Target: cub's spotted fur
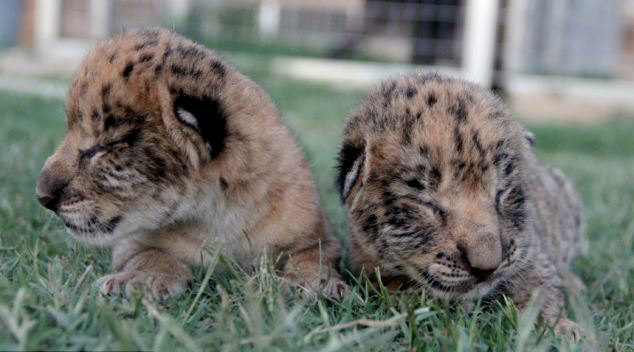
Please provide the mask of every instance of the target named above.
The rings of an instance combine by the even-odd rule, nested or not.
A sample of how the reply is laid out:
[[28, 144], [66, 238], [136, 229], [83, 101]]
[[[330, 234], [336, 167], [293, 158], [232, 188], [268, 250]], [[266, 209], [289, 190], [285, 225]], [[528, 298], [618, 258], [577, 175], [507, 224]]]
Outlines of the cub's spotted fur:
[[269, 97], [255, 84], [209, 50], [171, 32], [159, 28], [124, 33], [102, 44], [90, 52], [80, 68], [71, 87], [66, 109], [68, 131], [57, 151], [46, 161], [37, 186], [37, 195], [42, 204], [59, 215], [73, 235], [81, 241], [111, 246], [115, 273], [98, 280], [104, 291], [115, 291], [141, 283], [157, 297], [176, 295], [185, 288], [189, 271], [185, 263], [207, 266], [211, 258], [207, 247], [233, 259], [249, 271], [263, 253], [268, 253], [290, 283], [298, 285], [311, 295], [319, 290], [333, 297], [346, 288], [334, 268], [340, 249], [325, 221], [307, 161], [281, 120]]
[[519, 307], [524, 307], [534, 289], [541, 290], [541, 314], [547, 324], [553, 325], [558, 332], [569, 332], [578, 338], [578, 331], [563, 311], [562, 275], [566, 274], [582, 239], [581, 204], [571, 184], [562, 173], [539, 162], [531, 151], [532, 135], [524, 131], [521, 125], [510, 117], [500, 101], [491, 94], [472, 84], [436, 75], [411, 74], [385, 82], [380, 89], [370, 94], [347, 120], [339, 160], [340, 172], [338, 184], [347, 209], [352, 263], [354, 268], [372, 274], [377, 267], [388, 282], [412, 282], [426, 287], [431, 293], [460, 302], [468, 308], [476, 298], [493, 298], [502, 294], [508, 294]]

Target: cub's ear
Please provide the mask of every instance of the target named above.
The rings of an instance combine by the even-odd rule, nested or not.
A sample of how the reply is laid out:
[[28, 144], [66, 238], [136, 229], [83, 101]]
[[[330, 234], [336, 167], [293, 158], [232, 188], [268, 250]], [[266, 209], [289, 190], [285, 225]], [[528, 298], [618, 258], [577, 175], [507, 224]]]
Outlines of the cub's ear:
[[524, 136], [529, 146], [533, 146], [535, 144], [536, 140], [536, 139], [535, 135], [531, 132], [527, 130], [524, 130]]
[[172, 107], [174, 115], [185, 127], [196, 131], [207, 145], [209, 150], [210, 158], [212, 159], [219, 155], [223, 150], [225, 145], [225, 140], [228, 134], [227, 127], [227, 117], [222, 105], [218, 99], [204, 96], [200, 97], [184, 94], [182, 91], [173, 92], [173, 105]]
[[358, 178], [363, 165], [364, 157], [364, 149], [365, 148], [348, 143], [344, 143], [340, 151], [338, 159], [338, 169], [337, 186], [341, 196], [341, 200], [345, 202]]

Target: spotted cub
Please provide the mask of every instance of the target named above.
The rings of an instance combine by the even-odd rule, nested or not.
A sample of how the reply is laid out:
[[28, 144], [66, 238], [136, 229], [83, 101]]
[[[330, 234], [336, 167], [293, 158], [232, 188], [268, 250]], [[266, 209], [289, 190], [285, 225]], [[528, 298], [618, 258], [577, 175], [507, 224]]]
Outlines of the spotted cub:
[[347, 210], [352, 268], [372, 275], [377, 267], [387, 282], [413, 284], [469, 308], [477, 298], [494, 298], [506, 293], [520, 309], [526, 304], [535, 288], [541, 291], [541, 317], [558, 332], [579, 338], [579, 329], [563, 313], [562, 275], [566, 274], [582, 239], [581, 204], [570, 182], [562, 173], [539, 162], [530, 148], [530, 136], [517, 121], [512, 119], [499, 99], [475, 85], [438, 75], [411, 74], [390, 80], [368, 96], [347, 120], [340, 153], [338, 185]]
[[158, 299], [176, 295], [185, 290], [189, 272], [187, 264], [208, 266], [216, 251], [233, 259], [248, 272], [265, 252], [272, 258], [288, 283], [299, 286], [309, 295], [321, 292], [329, 296], [338, 296], [346, 287], [334, 268], [340, 255], [340, 246], [331, 233], [323, 214], [308, 163], [264, 91], [211, 51], [171, 32], [161, 29], [146, 29], [123, 33], [92, 50], [79, 69], [71, 88], [66, 107], [68, 130], [60, 146], [44, 165], [36, 190], [39, 201], [62, 219], [70, 233], [80, 241], [112, 247], [114, 272], [98, 280], [98, 284], [106, 293], [142, 285]]

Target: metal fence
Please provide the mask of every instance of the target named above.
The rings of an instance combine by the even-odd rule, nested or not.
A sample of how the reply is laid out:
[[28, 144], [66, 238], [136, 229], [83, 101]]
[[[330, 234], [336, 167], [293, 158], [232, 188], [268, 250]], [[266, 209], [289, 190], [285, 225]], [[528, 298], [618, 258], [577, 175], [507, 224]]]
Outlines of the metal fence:
[[34, 30], [48, 39], [80, 39], [101, 38], [129, 27], [152, 24], [164, 24], [221, 50], [238, 50], [263, 53], [361, 59], [453, 67], [468, 72], [476, 67], [486, 67], [489, 76], [498, 71], [528, 73], [606, 77], [634, 75], [634, 63], [627, 63], [634, 55], [634, 31], [634, 11], [621, 11], [625, 4], [634, 9], [634, 0], [324, 0], [30, 0], [45, 8], [35, 11], [48, 17], [45, 21], [36, 21], [49, 28]]
[[382, 60], [428, 64], [459, 65], [461, 54], [461, 37], [464, 15], [464, 0], [415, 0], [381, 1], [374, 0], [308, 1], [291, 0], [261, 1], [198, 1], [193, 6], [193, 14], [186, 23], [194, 34], [227, 46], [241, 47], [266, 43], [272, 51], [303, 52], [319, 56], [367, 58]]

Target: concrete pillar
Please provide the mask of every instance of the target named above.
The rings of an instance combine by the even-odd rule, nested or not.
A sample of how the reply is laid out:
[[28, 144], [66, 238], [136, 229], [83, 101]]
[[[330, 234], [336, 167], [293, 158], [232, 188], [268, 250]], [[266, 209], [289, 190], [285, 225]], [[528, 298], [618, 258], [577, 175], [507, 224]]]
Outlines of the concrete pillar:
[[473, 81], [485, 87], [490, 88], [493, 81], [495, 50], [499, 0], [467, 0], [466, 2], [463, 44], [462, 70], [466, 79]]
[[91, 38], [100, 39], [108, 37], [110, 35], [112, 16], [112, 1], [108, 0], [90, 0], [90, 22]]
[[36, 0], [35, 7], [35, 41], [36, 45], [41, 46], [55, 40], [59, 37], [61, 22], [61, 0]]
[[165, 1], [165, 4], [167, 11], [166, 15], [170, 18], [181, 19], [188, 15], [192, 4], [190, 0], [180, 0], [176, 1]]
[[524, 63], [527, 52], [526, 45], [528, 40], [526, 31], [528, 24], [526, 23], [527, 17], [527, 5], [529, 0], [514, 0], [508, 2], [505, 33], [504, 49], [503, 56], [504, 71], [514, 73], [519, 72], [526, 67]]
[[258, 21], [259, 29], [260, 34], [266, 37], [275, 36], [278, 32], [279, 28], [281, 5], [278, 0], [263, 0], [260, 5], [258, 17]]

